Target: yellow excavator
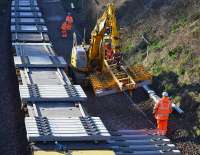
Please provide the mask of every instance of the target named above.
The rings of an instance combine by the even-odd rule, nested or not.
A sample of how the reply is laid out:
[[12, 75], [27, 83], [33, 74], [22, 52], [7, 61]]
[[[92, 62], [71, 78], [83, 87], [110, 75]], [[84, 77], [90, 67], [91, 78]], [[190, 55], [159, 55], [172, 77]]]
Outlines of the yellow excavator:
[[111, 42], [113, 50], [115, 51], [116, 47], [119, 46], [119, 34], [117, 29], [114, 4], [110, 3], [107, 7], [101, 18], [99, 18], [96, 25], [91, 34], [91, 36], [90, 45], [85, 45], [85, 44], [78, 46], [76, 44], [72, 50], [71, 60], [71, 64], [72, 66], [80, 71], [87, 72], [94, 70], [95, 66], [102, 70], [103, 64], [103, 60], [104, 62], [105, 56], [104, 51], [102, 47], [105, 42]]
[[[89, 73], [89, 77], [94, 91], [96, 95], [105, 95], [116, 92], [129, 90], [130, 91], [137, 87], [137, 82], [146, 81], [151, 81], [151, 75], [147, 72], [146, 72], [142, 66], [132, 67], [128, 67], [119, 59], [119, 55], [121, 55], [120, 46], [120, 40], [118, 28], [117, 29], [116, 11], [113, 3], [109, 3], [106, 9], [103, 13], [101, 17], [97, 21], [97, 23], [93, 30], [91, 34], [91, 38], [89, 46], [85, 44], [77, 45], [75, 33], [74, 36], [74, 41], [71, 56], [71, 67], [75, 69], [76, 71], [80, 72]], [[114, 55], [106, 59], [106, 52], [105, 45], [110, 45], [113, 54]], [[115, 56], [118, 55], [118, 58]]]

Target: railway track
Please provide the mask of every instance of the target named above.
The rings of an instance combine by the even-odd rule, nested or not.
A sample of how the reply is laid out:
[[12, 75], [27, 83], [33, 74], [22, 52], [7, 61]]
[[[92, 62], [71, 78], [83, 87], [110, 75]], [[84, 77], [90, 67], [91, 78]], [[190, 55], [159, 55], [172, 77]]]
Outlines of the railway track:
[[89, 150], [99, 150], [93, 153], [104, 154], [106, 150], [110, 154], [125, 155], [167, 155], [180, 154], [180, 151], [176, 149], [175, 145], [171, 144], [170, 140], [163, 136], [154, 135], [153, 131], [145, 129], [141, 130], [122, 130], [109, 132], [102, 121], [100, 117], [95, 116], [91, 116], [86, 113], [83, 105], [88, 103], [88, 100], [92, 101], [85, 93], [80, 85], [74, 85], [67, 74], [67, 62], [61, 57], [57, 56], [52, 44], [48, 36], [48, 28], [46, 24], [37, 1], [35, 0], [13, 0], [12, 3], [11, 24], [12, 42], [13, 47], [15, 50], [15, 55], [14, 57], [18, 80], [22, 107], [26, 114], [25, 121], [27, 136], [33, 154], [56, 152], [74, 154], [80, 152], [87, 154]]

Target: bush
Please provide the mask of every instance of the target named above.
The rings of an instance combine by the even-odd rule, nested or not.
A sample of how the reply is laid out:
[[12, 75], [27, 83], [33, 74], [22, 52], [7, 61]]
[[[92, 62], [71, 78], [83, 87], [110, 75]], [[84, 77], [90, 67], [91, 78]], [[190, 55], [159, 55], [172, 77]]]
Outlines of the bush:
[[163, 71], [162, 62], [159, 60], [157, 60], [157, 62], [156, 60], [151, 68], [151, 72], [154, 74], [152, 75], [158, 75]]
[[126, 43], [125, 41], [123, 48], [122, 46], [122, 51], [127, 52], [129, 52], [133, 49], [134, 45], [132, 41], [132, 39], [127, 39]]
[[160, 40], [156, 40], [154, 41], [153, 41], [149, 47], [149, 50], [152, 51], [156, 51], [163, 48], [164, 46], [164, 42], [163, 42]]
[[169, 50], [168, 52], [168, 56], [173, 59], [176, 59], [181, 52], [183, 51], [183, 47], [182, 46], [178, 46], [174, 48]]
[[179, 17], [178, 21], [173, 24], [170, 29], [170, 32], [175, 33], [178, 31], [179, 31], [180, 28], [185, 26], [187, 22], [187, 18], [184, 16], [180, 16], [182, 17]]
[[182, 66], [179, 66], [178, 71], [178, 75], [180, 76], [184, 75], [186, 71], [184, 66], [180, 65]]
[[168, 56], [172, 59], [174, 60], [178, 58], [180, 55], [184, 55], [184, 57], [188, 57], [191, 53], [191, 48], [184, 45], [178, 45], [178, 46], [174, 48], [169, 50], [168, 52]]

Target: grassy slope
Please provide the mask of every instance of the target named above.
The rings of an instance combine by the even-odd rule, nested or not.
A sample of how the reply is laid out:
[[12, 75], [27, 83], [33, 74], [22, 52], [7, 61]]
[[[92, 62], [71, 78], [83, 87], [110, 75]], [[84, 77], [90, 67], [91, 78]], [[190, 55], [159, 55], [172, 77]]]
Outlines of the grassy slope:
[[[153, 86], [155, 90], [159, 93], [164, 90], [168, 91], [175, 101], [186, 112], [182, 119], [175, 118], [172, 120], [178, 123], [178, 128], [180, 128], [190, 136], [195, 136], [200, 135], [200, 82], [200, 48], [199, 44], [200, 36], [200, 4], [199, 0], [121, 0], [117, 0], [114, 2], [117, 7], [117, 11], [118, 21], [122, 31], [121, 32], [122, 46], [126, 61], [128, 65], [137, 64], [142, 64], [154, 75]], [[104, 6], [109, 0], [99, 0], [96, 6], [96, 10], [103, 10]], [[142, 34], [146, 34], [150, 44], [146, 45], [142, 39]], [[148, 58], [147, 55], [147, 49], [148, 51]]]
[[[200, 113], [200, 51], [199, 41], [200, 37], [200, 3], [195, 0], [174, 0], [162, 2], [161, 0], [155, 0], [151, 6], [147, 7], [141, 7], [139, 4], [139, 8], [142, 8], [135, 17], [127, 18], [125, 22], [123, 16], [120, 21], [120, 22], [127, 31], [125, 31], [122, 39], [123, 41], [123, 50], [127, 56], [126, 57], [128, 64], [142, 64], [151, 71], [151, 73], [155, 76], [153, 85], [158, 92], [161, 92], [163, 89], [167, 91], [173, 96], [175, 101], [186, 111], [185, 117], [186, 121], [192, 121], [192, 125], [183, 126], [183, 127], [189, 135], [200, 135]], [[146, 34], [150, 44], [148, 45], [144, 43], [141, 38], [142, 34]], [[146, 51], [149, 51], [148, 58]], [[118, 11], [123, 10], [119, 7]], [[135, 18], [139, 18], [135, 22]], [[132, 10], [136, 10], [133, 7]], [[142, 14], [141, 12], [147, 12]], [[128, 27], [126, 23], [129, 23]], [[125, 5], [124, 7], [129, 7]]]

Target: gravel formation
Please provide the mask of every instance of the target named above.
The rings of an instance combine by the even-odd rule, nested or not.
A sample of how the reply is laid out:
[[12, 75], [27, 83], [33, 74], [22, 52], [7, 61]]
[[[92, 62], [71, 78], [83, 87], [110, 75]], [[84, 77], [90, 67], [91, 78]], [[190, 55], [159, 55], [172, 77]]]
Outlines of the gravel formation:
[[26, 138], [26, 134], [23, 114], [21, 110], [20, 99], [19, 95], [17, 78], [16, 77], [12, 51], [11, 48], [11, 37], [9, 28], [10, 28], [10, 0], [9, 2], [8, 9], [5, 9], [1, 15], [0, 13], [0, 48], [0, 103], [0, 154], [5, 155], [24, 155], [28, 154], [27, 147], [28, 149], [28, 144]]

